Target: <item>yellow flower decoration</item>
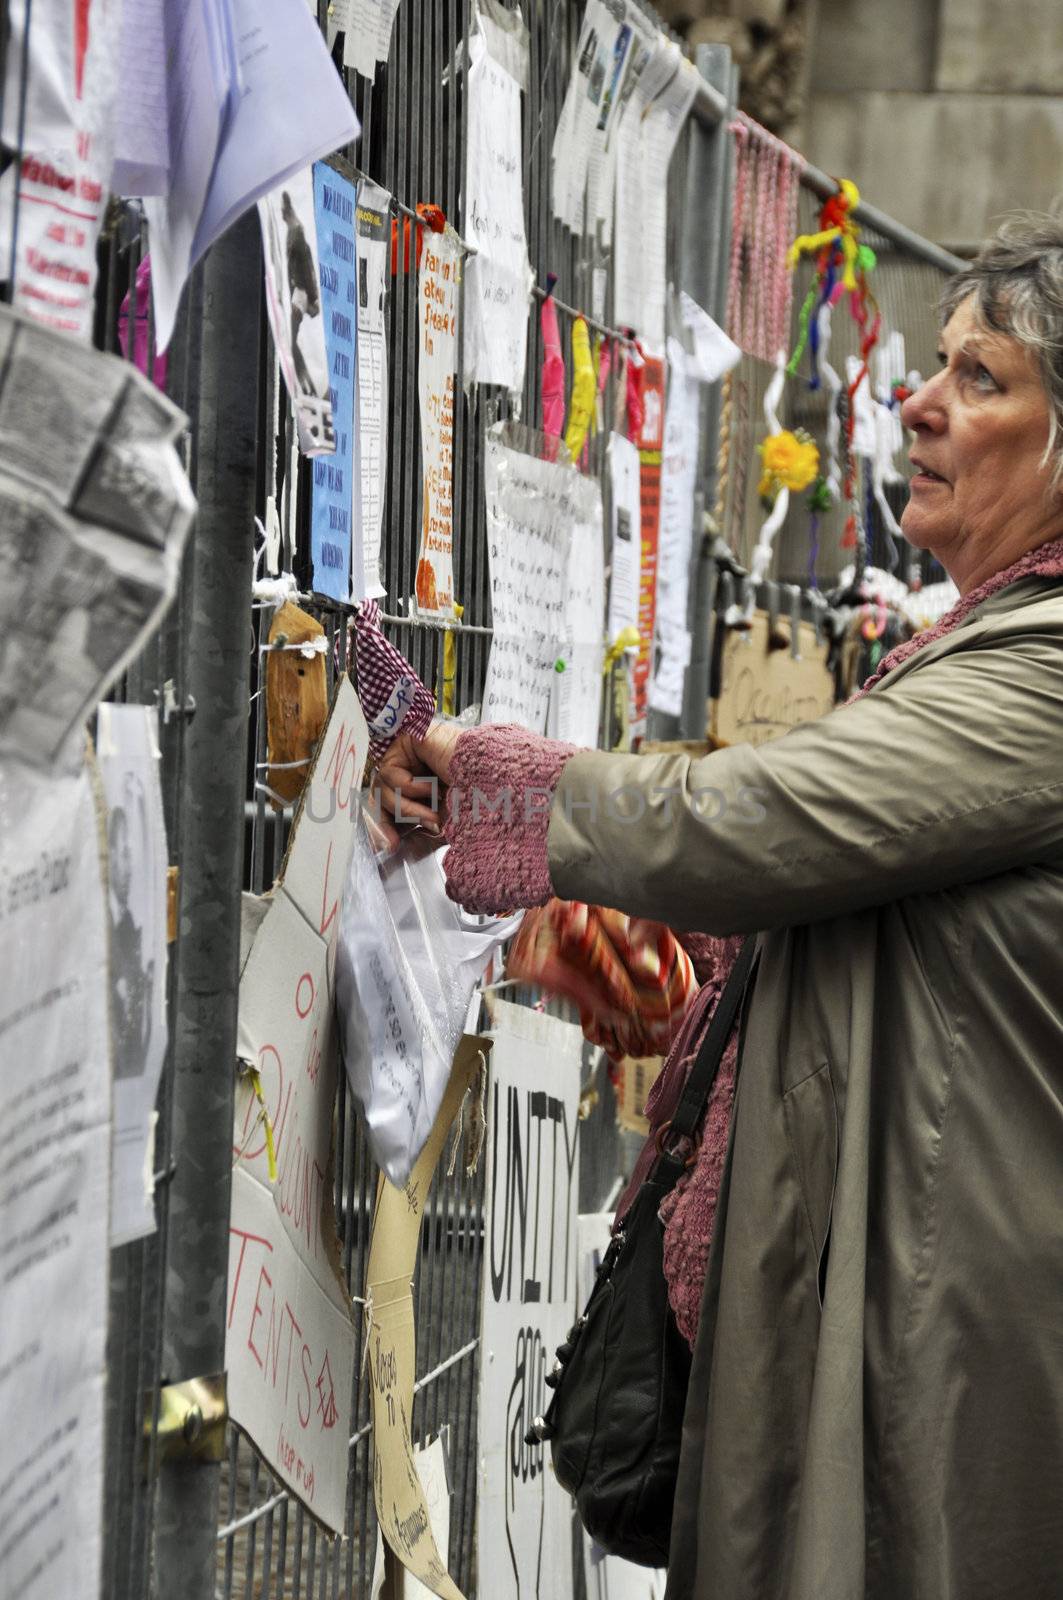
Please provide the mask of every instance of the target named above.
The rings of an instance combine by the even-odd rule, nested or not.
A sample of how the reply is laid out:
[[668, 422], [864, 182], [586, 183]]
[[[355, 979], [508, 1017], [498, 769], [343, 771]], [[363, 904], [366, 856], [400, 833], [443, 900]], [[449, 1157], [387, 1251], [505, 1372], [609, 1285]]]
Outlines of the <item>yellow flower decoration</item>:
[[762, 460], [762, 474], [757, 492], [762, 499], [774, 500], [783, 487], [798, 493], [813, 483], [819, 473], [819, 451], [813, 439], [803, 431], [782, 430], [765, 439], [758, 447]]

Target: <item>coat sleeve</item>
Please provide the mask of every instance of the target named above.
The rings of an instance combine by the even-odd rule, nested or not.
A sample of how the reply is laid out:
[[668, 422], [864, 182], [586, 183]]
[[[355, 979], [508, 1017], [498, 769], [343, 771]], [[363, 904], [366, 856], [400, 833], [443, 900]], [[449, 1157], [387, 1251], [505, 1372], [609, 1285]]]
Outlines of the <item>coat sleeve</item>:
[[566, 763], [552, 806], [548, 838], [549, 870], [556, 894], [614, 906], [679, 927], [726, 935], [808, 922], [975, 880], [1021, 865], [1063, 860], [1063, 646], [1053, 637], [1035, 635], [947, 654], [865, 697], [762, 747], [732, 746], [701, 759], [581, 753]]

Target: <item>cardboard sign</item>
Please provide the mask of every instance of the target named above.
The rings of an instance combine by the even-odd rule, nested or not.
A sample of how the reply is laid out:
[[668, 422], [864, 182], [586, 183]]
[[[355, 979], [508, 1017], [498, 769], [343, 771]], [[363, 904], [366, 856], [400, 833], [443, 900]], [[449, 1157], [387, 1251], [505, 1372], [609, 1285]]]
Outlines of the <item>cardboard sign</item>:
[[[709, 702], [710, 736], [720, 744], [747, 743], [759, 745], [781, 735], [801, 723], [818, 718], [834, 709], [834, 678], [826, 666], [827, 644], [817, 645], [813, 625], [801, 622], [799, 638], [800, 658], [795, 660], [789, 647], [768, 650], [768, 615], [758, 610], [748, 631], [730, 629], [722, 647], [719, 700]], [[788, 635], [789, 619], [782, 619]]]
[[347, 1411], [356, 1354], [348, 1293], [341, 1275], [329, 1167], [337, 1059], [333, 1011], [339, 899], [357, 823], [357, 797], [368, 750], [368, 730], [353, 688], [345, 677], [339, 686], [296, 821], [280, 880], [268, 898], [245, 897], [246, 956], [241, 972], [238, 1058], [257, 1073], [265, 1114], [250, 1073], [241, 1076], [236, 1093], [226, 1348], [230, 1411], [280, 1479], [330, 1530], [343, 1531], [348, 1465]]
[[423, 1485], [415, 1466], [410, 1432], [415, 1376], [415, 1331], [412, 1288], [422, 1217], [432, 1178], [450, 1127], [491, 1046], [490, 1040], [465, 1035], [458, 1047], [447, 1091], [428, 1140], [404, 1187], [398, 1188], [380, 1178], [366, 1280], [365, 1313], [375, 1450], [375, 1505], [382, 1535], [405, 1569], [442, 1600], [463, 1600], [437, 1547]]
[[546, 1411], [550, 1395], [544, 1380], [575, 1317], [577, 1300], [578, 1120], [582, 1036], [579, 1027], [516, 1005], [497, 1002], [492, 1007], [494, 1047], [487, 1118], [488, 1132], [482, 1341], [479, 1395], [478, 1571], [489, 1576], [490, 1600], [553, 1600], [572, 1592], [571, 1501], [553, 1476], [547, 1447], [524, 1442], [534, 1419]]

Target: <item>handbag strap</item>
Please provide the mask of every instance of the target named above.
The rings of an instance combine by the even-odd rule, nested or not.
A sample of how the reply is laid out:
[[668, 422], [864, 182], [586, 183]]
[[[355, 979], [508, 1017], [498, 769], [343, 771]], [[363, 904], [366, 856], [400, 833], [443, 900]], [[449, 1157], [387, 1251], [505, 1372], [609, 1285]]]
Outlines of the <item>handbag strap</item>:
[[713, 1013], [670, 1124], [670, 1134], [676, 1137], [693, 1137], [701, 1119], [740, 1006], [756, 953], [756, 936], [749, 936], [744, 942]]

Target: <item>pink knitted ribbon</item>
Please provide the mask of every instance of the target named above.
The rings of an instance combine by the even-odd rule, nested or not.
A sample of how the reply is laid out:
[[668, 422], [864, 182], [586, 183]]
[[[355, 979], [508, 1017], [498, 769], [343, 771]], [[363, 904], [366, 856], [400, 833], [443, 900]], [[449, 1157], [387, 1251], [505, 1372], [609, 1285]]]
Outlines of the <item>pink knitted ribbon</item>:
[[418, 738], [425, 737], [435, 712], [434, 699], [407, 660], [384, 635], [381, 628], [379, 607], [374, 600], [365, 600], [355, 613], [355, 661], [359, 699], [370, 729], [370, 755], [378, 762], [400, 732]]
[[552, 293], [548, 293], [542, 304], [540, 317], [543, 342], [543, 355], [541, 376], [542, 430], [548, 436], [558, 437], [564, 432], [565, 410], [565, 369], [556, 306]]
[[787, 261], [787, 250], [797, 232], [798, 198], [804, 158], [744, 113], [740, 113], [730, 127], [735, 140], [736, 164], [727, 314], [727, 329], [746, 354], [772, 363], [789, 341], [789, 324], [794, 278]]

